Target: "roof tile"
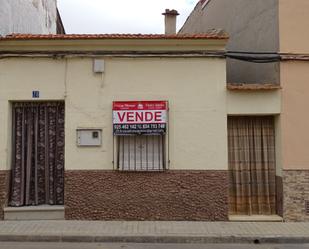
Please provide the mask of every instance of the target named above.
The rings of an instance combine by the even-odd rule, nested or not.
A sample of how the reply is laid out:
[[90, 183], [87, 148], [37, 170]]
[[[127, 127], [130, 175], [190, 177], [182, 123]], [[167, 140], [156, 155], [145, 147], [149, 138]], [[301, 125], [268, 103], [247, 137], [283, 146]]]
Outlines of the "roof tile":
[[181, 39], [179, 40], [186, 39], [229, 39], [227, 33], [222, 30], [217, 30], [213, 29], [206, 33], [196, 34], [177, 34], [173, 35], [157, 34], [23, 34], [15, 33], [2, 37], [0, 35], [0, 41], [7, 40], [73, 40], [90, 39], [88, 40], [95, 39]]

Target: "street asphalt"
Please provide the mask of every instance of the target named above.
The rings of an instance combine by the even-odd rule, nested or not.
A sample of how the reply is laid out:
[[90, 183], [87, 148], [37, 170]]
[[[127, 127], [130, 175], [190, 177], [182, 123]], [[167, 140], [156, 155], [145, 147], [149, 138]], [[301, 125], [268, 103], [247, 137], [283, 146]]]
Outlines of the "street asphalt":
[[146, 244], [138, 243], [140, 244], [128, 243], [78, 243], [33, 243], [11, 242], [0, 242], [0, 249], [309, 249], [309, 244], [299, 244], [295, 245], [291, 244], [283, 245], [285, 244], [275, 245], [277, 244], [265, 245], [243, 244]]

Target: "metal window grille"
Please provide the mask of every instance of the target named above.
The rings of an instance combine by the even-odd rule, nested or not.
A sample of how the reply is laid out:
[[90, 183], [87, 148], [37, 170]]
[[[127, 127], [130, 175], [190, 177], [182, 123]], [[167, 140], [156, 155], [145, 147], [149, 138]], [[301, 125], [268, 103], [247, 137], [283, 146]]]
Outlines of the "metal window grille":
[[118, 169], [124, 171], [161, 171], [165, 169], [164, 140], [165, 142], [164, 135], [142, 135], [138, 136], [118, 136]]

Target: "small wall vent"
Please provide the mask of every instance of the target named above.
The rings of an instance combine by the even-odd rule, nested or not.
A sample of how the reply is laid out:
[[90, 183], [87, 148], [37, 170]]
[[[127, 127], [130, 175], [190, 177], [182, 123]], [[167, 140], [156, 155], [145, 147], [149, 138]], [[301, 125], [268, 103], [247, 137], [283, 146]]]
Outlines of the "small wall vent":
[[309, 201], [305, 201], [305, 211], [306, 215], [309, 215]]

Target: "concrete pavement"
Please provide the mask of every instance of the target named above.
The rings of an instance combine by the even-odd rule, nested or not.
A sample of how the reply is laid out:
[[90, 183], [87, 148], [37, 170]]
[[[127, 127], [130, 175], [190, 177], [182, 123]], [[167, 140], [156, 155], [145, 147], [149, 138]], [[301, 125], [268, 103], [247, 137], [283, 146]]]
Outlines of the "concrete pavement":
[[139, 221], [135, 222], [117, 221], [0, 221], [0, 241], [47, 242], [121, 242], [144, 243], [264, 243], [309, 243], [309, 223], [293, 223], [271, 222], [179, 222]]

